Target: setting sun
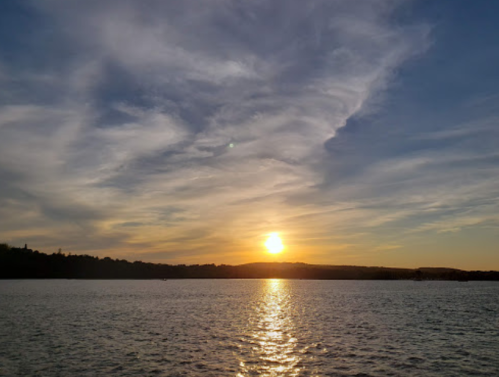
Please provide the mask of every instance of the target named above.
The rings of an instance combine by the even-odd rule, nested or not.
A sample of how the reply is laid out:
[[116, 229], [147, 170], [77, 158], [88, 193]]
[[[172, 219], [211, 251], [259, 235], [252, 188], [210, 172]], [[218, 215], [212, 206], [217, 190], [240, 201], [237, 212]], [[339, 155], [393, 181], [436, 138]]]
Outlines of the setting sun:
[[265, 245], [270, 253], [272, 254], [276, 254], [280, 253], [284, 249], [284, 245], [283, 245], [278, 233], [271, 233], [267, 239], [265, 243]]

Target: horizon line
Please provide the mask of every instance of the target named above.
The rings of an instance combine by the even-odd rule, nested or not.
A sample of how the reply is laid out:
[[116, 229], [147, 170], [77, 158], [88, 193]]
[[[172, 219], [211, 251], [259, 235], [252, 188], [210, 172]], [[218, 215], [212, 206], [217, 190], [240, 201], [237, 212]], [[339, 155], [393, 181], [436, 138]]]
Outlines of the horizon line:
[[102, 260], [107, 258], [114, 261], [125, 261], [128, 263], [140, 263], [158, 265], [181, 266], [200, 266], [213, 265], [216, 267], [224, 266], [235, 267], [252, 265], [257, 264], [273, 264], [277, 265], [292, 264], [298, 264], [310, 266], [325, 267], [344, 267], [367, 268], [375, 268], [399, 270], [419, 270], [430, 269], [439, 270], [437, 269], [470, 272], [476, 271], [481, 272], [499, 272], [499, 270], [462, 269], [454, 267], [440, 266], [401, 267], [395, 267], [376, 265], [361, 265], [329, 264], [322, 264], [302, 262], [277, 261], [265, 262], [261, 261], [236, 264], [227, 264], [223, 263], [219, 264], [213, 263], [195, 263], [191, 264], [181, 263], [173, 264], [162, 262], [148, 262], [141, 260], [133, 260], [113, 258], [108, 256], [101, 257], [87, 254], [75, 254], [62, 252], [62, 248], [58, 251], [51, 254], [28, 248], [26, 243], [24, 248], [10, 245], [6, 243], [0, 243], [0, 245], [4, 245], [8, 248], [12, 249], [27, 250], [41, 254], [49, 255], [60, 254], [66, 257], [74, 256], [79, 257], [86, 256]]

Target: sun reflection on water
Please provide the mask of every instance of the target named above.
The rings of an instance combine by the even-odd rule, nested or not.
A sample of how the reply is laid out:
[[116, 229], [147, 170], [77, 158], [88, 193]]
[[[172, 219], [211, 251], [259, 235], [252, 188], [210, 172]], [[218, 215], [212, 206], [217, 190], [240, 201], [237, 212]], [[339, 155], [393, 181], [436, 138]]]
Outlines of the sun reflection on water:
[[289, 287], [286, 281], [275, 279], [268, 279], [264, 283], [262, 298], [255, 308], [255, 316], [250, 319], [252, 330], [250, 336], [250, 342], [252, 346], [252, 358], [246, 362], [241, 361], [238, 377], [257, 375], [262, 376], [297, 376], [300, 371], [299, 364], [300, 359], [295, 351], [297, 340], [294, 335], [295, 329], [291, 313], [292, 305]]

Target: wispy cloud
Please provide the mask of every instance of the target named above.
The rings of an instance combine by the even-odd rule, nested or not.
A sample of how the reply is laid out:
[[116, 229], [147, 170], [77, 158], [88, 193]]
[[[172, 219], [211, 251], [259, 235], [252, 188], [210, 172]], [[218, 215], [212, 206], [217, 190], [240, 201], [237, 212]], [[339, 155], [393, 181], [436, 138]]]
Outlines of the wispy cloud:
[[[457, 180], [451, 171], [436, 181], [427, 175], [459, 162], [453, 148], [442, 154], [418, 153], [413, 156], [394, 156], [354, 167], [348, 153], [339, 156], [330, 142], [352, 118], [373, 115], [404, 62], [428, 49], [430, 27], [422, 21], [400, 23], [397, 12], [404, 1], [265, 1], [235, 2], [226, 0], [169, 2], [151, 1], [46, 1], [31, 3], [33, 18], [50, 21], [51, 40], [44, 33], [48, 24], [41, 22], [42, 33], [18, 36], [46, 48], [32, 51], [32, 61], [19, 68], [5, 60], [0, 63], [0, 78], [10, 93], [0, 97], [0, 176], [4, 183], [0, 190], [2, 238], [17, 244], [31, 239], [44, 250], [63, 246], [79, 251], [175, 261], [248, 261], [261, 241], [259, 237], [275, 229], [287, 233], [290, 243], [303, 239], [323, 239], [315, 253], [327, 253], [327, 244], [352, 245], [348, 237], [391, 223], [405, 221], [434, 212], [440, 214], [415, 226], [427, 230], [444, 220], [446, 208], [465, 205], [468, 186], [454, 195], [438, 194], [446, 190], [444, 180]], [[456, 129], [416, 136], [430, 140], [469, 135]], [[486, 197], [493, 195], [492, 181], [479, 180], [477, 189]], [[21, 48], [11, 52], [20, 60], [30, 52]], [[472, 166], [473, 155], [462, 156]], [[367, 236], [357, 240], [367, 246]], [[387, 241], [388, 247], [399, 244]], [[362, 154], [360, 149], [349, 154]]]

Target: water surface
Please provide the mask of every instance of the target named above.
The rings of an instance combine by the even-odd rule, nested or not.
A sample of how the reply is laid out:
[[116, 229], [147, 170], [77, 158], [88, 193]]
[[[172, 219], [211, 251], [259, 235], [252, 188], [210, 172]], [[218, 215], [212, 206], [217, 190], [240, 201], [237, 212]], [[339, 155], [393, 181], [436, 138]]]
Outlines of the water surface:
[[0, 282], [0, 376], [340, 376], [499, 376], [499, 284], [494, 282], [331, 281], [283, 280], [192, 280], [140, 281], [19, 280]]

